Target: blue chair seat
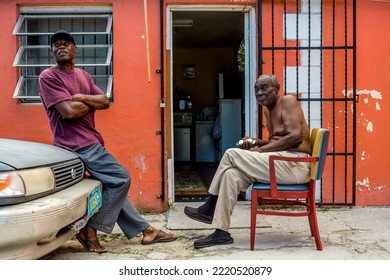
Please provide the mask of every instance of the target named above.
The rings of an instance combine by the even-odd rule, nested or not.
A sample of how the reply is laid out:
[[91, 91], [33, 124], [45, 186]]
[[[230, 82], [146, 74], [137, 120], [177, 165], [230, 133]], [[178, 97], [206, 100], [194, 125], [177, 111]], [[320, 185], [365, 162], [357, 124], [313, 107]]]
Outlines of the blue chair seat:
[[[310, 187], [311, 186], [307, 183], [308, 184], [278, 184], [277, 186], [277, 190], [280, 191], [295, 191], [293, 192], [300, 191], [308, 191]], [[266, 191], [271, 189], [269, 188], [271, 188], [269, 183], [264, 183], [256, 182], [252, 184], [251, 188], [257, 190], [262, 190]]]

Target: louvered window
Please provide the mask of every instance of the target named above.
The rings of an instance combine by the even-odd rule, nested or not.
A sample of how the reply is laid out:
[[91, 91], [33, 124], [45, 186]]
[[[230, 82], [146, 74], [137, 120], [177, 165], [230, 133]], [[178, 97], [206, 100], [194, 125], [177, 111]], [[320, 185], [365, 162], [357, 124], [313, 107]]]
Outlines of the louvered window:
[[13, 66], [19, 68], [19, 78], [14, 93], [14, 97], [26, 103], [41, 103], [37, 88], [37, 82], [39, 74], [46, 68], [56, 64], [50, 50], [50, 36], [58, 30], [65, 30], [72, 34], [75, 39], [78, 49], [75, 61], [75, 66], [84, 69], [89, 72], [97, 85], [106, 93], [108, 98], [112, 101], [112, 7], [21, 7], [20, 14], [18, 20], [14, 28], [13, 34], [19, 37], [20, 46], [14, 60]]

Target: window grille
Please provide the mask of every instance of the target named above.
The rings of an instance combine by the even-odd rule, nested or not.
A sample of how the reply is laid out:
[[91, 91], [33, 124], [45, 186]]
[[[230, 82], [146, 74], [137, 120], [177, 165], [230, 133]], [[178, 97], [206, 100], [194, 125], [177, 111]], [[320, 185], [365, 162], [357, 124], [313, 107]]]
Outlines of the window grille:
[[[258, 35], [259, 73], [272, 73], [278, 76], [284, 93], [295, 95], [301, 105], [310, 128], [319, 127], [324, 127], [330, 130], [327, 166], [322, 180], [317, 183], [316, 194], [317, 202], [323, 205], [356, 205], [356, 106], [357, 102], [356, 85], [356, 25], [357, 21], [356, 6], [356, 0], [335, 0], [331, 1], [317, 0], [299, 0], [291, 1], [259, 0], [259, 31]], [[261, 110], [258, 118], [261, 120]]]

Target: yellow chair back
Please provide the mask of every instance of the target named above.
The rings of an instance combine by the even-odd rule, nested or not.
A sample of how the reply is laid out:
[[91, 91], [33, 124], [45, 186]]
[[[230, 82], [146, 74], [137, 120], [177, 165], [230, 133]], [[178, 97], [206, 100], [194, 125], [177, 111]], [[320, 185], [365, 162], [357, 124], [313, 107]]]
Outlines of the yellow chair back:
[[310, 178], [313, 180], [321, 180], [323, 172], [327, 155], [327, 151], [329, 138], [329, 130], [322, 128], [313, 128], [311, 134], [311, 140], [312, 156], [319, 157], [318, 162], [311, 163], [311, 169]]

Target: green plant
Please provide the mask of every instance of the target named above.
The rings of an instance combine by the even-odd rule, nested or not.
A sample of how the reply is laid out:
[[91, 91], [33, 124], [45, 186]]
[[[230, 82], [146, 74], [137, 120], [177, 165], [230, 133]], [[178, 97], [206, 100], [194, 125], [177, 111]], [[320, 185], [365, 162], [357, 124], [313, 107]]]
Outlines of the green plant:
[[245, 68], [245, 44], [244, 39], [242, 39], [239, 46], [237, 54], [237, 57], [238, 69], [240, 72], [244, 72]]

